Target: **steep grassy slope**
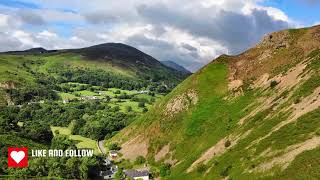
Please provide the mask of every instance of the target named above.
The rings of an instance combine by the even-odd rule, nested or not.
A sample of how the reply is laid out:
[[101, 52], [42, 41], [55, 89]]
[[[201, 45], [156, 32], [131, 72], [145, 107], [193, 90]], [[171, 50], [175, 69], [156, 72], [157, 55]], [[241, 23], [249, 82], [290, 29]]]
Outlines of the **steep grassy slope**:
[[320, 157], [318, 152], [320, 144], [320, 65], [320, 25], [307, 29], [287, 30], [267, 35], [259, 45], [237, 56], [229, 56], [223, 55], [187, 79], [160, 102], [152, 110], [118, 134], [112, 141], [121, 143], [123, 157], [133, 160], [139, 155], [146, 156], [150, 164], [155, 167], [161, 167], [165, 162], [172, 165], [170, 173], [160, 173], [164, 179], [221, 179], [227, 177], [231, 179], [295, 179], [318, 179], [320, 171], [319, 164]]

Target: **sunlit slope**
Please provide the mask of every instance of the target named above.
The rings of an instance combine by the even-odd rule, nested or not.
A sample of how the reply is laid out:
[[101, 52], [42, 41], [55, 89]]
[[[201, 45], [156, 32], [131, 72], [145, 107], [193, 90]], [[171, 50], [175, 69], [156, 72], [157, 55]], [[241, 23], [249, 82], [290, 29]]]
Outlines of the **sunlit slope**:
[[294, 177], [301, 179], [315, 179], [320, 176], [319, 160], [320, 135], [320, 26], [306, 29], [287, 30], [267, 35], [259, 45], [237, 56], [221, 56], [186, 80], [160, 102], [149, 112], [111, 140], [122, 144], [123, 157], [133, 160], [140, 155], [147, 157], [151, 165], [158, 167], [165, 163], [172, 164], [171, 173], [162, 178], [167, 179], [221, 179], [227, 177], [231, 179], [257, 179], [261, 178], [272, 179], [286, 179]]

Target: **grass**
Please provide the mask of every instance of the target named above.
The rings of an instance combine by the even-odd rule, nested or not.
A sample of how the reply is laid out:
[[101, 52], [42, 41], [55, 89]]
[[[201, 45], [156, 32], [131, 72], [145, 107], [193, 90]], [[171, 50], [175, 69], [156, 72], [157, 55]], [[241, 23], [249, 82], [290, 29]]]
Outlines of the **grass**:
[[23, 127], [24, 123], [25, 122], [19, 122], [16, 124], [20, 127]]
[[294, 93], [293, 97], [296, 99], [298, 99], [306, 97], [311, 94], [312, 94], [314, 90], [320, 86], [320, 74], [316, 73], [315, 73], [297, 89]]
[[61, 92], [57, 94], [63, 99], [61, 100], [69, 100], [76, 99], [78, 98], [74, 95], [70, 93], [64, 93]]
[[108, 72], [117, 74], [129, 77], [135, 77], [135, 73], [127, 69], [125, 69], [118, 67], [113, 66], [110, 64], [106, 62], [100, 61], [94, 61], [86, 59], [85, 58], [80, 56], [81, 55], [74, 54], [68, 53], [70, 54], [61, 54], [57, 55], [45, 56], [42, 57], [46, 62], [44, 66], [39, 69], [43, 72], [45, 72], [52, 67], [63, 64], [75, 67], [84, 68], [97, 69], [101, 69]]
[[[199, 103], [194, 107], [190, 107], [192, 114], [186, 113], [181, 113], [169, 121], [162, 118], [160, 109], [164, 109], [165, 108], [156, 106], [140, 120], [139, 126], [148, 127], [148, 123], [151, 124], [150, 128], [155, 129], [152, 133], [157, 135], [160, 137], [154, 137], [153, 142], [149, 148], [149, 150], [154, 151], [169, 142], [174, 153], [174, 158], [183, 160], [180, 164], [173, 169], [171, 179], [185, 179], [184, 173], [191, 163], [207, 149], [216, 143], [220, 139], [230, 132], [231, 129], [235, 126], [237, 119], [243, 116], [244, 112], [240, 111], [249, 104], [251, 93], [245, 98], [241, 98], [233, 102], [229, 103], [222, 98], [227, 92], [227, 68], [225, 64], [212, 63], [205, 68], [205, 69], [189, 78], [175, 89], [174, 91], [164, 98], [164, 102], [189, 89], [197, 88]], [[152, 122], [156, 121], [160, 122], [156, 126], [161, 128], [152, 128]], [[137, 121], [134, 125], [138, 125]], [[161, 103], [165, 105], [167, 103]], [[146, 131], [144, 129], [140, 131]], [[192, 179], [192, 175], [189, 179]]]
[[311, 134], [316, 132], [316, 131], [320, 126], [320, 109], [318, 109], [301, 117], [295, 122], [289, 124], [279, 130], [275, 132], [270, 136], [262, 141], [257, 145], [256, 153], [258, 154], [269, 147], [273, 149], [274, 150], [280, 150], [297, 143], [302, 142], [308, 139], [311, 135]]
[[287, 179], [300, 180], [302, 179], [315, 180], [319, 179], [320, 175], [320, 147], [313, 150], [304, 152], [297, 157], [295, 159], [289, 166], [287, 169], [282, 172], [281, 172], [276, 175], [280, 178], [277, 179], [283, 179], [283, 180]]
[[132, 110], [136, 112], [140, 112], [139, 111], [141, 112], [141, 108], [138, 107], [138, 102], [128, 101], [128, 100], [124, 102], [119, 102], [115, 103], [115, 105], [119, 105], [121, 110], [123, 111], [121, 112], [126, 112], [126, 107], [128, 106], [132, 107]]
[[6, 55], [1, 55], [0, 58], [0, 83], [3, 82], [7, 82], [9, 79], [12, 83], [13, 82], [20, 84], [20, 83], [33, 82], [34, 79], [33, 78], [31, 74], [26, 71], [28, 70], [21, 65], [25, 62], [30, 62], [30, 59], [23, 57], [12, 56]]
[[79, 94], [82, 96], [101, 96], [99, 94], [91, 91], [85, 90], [83, 91], [82, 91], [73, 92]]
[[55, 131], [59, 131], [59, 134], [62, 134], [68, 136], [69, 138], [70, 139], [79, 142], [76, 144], [77, 148], [84, 148], [93, 149], [95, 154], [97, 155], [101, 153], [100, 152], [98, 149], [97, 141], [91, 140], [93, 139], [88, 138], [78, 135], [72, 135], [70, 129], [66, 127], [59, 127], [51, 126], [51, 130], [54, 134], [55, 136]]

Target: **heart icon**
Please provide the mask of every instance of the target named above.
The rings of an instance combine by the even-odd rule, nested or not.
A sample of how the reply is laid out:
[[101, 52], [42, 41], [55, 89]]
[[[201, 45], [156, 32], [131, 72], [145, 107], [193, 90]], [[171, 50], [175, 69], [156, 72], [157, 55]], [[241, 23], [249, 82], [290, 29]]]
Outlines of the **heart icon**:
[[25, 156], [25, 152], [23, 151], [18, 151], [20, 152], [14, 151], [13, 150], [10, 154], [11, 157], [18, 165]]

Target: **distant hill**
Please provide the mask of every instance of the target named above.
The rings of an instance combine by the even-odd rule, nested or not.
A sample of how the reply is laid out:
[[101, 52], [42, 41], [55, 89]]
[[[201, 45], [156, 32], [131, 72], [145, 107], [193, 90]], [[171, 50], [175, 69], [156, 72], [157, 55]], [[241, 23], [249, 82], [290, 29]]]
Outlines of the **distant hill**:
[[182, 66], [172, 61], [161, 61], [161, 63], [180, 72], [182, 72], [184, 74], [191, 74], [191, 72]]
[[19, 55], [33, 55], [42, 54], [56, 52], [56, 50], [50, 50], [50, 51], [45, 49], [41, 47], [37, 47], [39, 48], [33, 48], [22, 51], [12, 51], [4, 52], [0, 53], [0, 54], [4, 54]]
[[170, 169], [169, 173], [163, 173], [164, 179], [266, 179], [319, 179], [320, 171], [319, 167], [320, 153], [320, 41], [320, 25], [310, 28], [285, 30], [266, 35], [260, 44], [255, 47], [235, 56], [222, 55], [189, 77], [158, 103], [147, 113], [123, 130], [110, 141], [122, 144], [121, 154], [123, 158], [133, 160], [140, 156], [146, 157], [149, 162], [160, 169]]
[[46, 57], [65, 56], [76, 56], [72, 59], [90, 60], [108, 64], [110, 67], [110, 69], [115, 69], [139, 76], [141, 78], [148, 78], [152, 79], [154, 78], [167, 79], [163, 76], [168, 76], [175, 77], [170, 80], [181, 80], [187, 77], [190, 74], [182, 73], [180, 71], [175, 69], [169, 68], [151, 56], [133, 47], [120, 43], [107, 43], [84, 48], [76, 49], [54, 50], [47, 50], [43, 48], [34, 48], [23, 51], [12, 51], [0, 53], [0, 55], [41, 55]]
[[[87, 74], [82, 73], [85, 79], [77, 79], [77, 81], [84, 81], [88, 83], [94, 84], [94, 81], [99, 81], [103, 80], [107, 82], [109, 86], [135, 86], [135, 88], [145, 88], [164, 91], [170, 90], [186, 78], [190, 74], [186, 74], [164, 65], [151, 56], [133, 47], [124, 44], [116, 43], [107, 43], [80, 49], [48, 50], [41, 48], [34, 48], [23, 51], [13, 51], [0, 53], [0, 106], [9, 99], [4, 89], [12, 89], [12, 87], [29, 85], [32, 84], [37, 87], [39, 77], [53, 78], [52, 76], [56, 77], [59, 82], [61, 82], [61, 76], [71, 79], [82, 71], [86, 72]], [[103, 74], [111, 79], [99, 79]], [[90, 76], [85, 76], [90, 74]]]

